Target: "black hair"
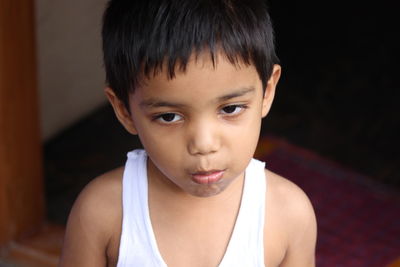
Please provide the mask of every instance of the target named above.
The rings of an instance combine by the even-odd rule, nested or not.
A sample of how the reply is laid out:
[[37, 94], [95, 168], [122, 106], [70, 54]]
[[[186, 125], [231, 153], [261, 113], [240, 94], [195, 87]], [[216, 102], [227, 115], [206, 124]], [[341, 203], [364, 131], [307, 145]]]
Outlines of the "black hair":
[[205, 51], [209, 52], [214, 66], [216, 58], [220, 52], [233, 64], [243, 63], [254, 65], [265, 88], [267, 82], [272, 73], [273, 65], [278, 62], [274, 46], [274, 35], [271, 20], [264, 0], [110, 0], [104, 14], [102, 32], [104, 60], [106, 75], [106, 81], [118, 97], [128, 107], [128, 99], [129, 93], [134, 91], [142, 77], [151, 77], [166, 67], [169, 78], [173, 78], [177, 69], [185, 71], [189, 59], [193, 54], [197, 55]]

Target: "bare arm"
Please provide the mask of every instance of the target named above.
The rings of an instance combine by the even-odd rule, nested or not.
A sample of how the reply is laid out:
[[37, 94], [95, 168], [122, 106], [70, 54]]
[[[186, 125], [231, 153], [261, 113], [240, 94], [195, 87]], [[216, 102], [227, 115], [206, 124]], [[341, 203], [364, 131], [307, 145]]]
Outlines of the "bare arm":
[[285, 257], [281, 265], [283, 267], [315, 267], [315, 251], [317, 232], [317, 226], [314, 211], [307, 197], [303, 192], [303, 196], [300, 196], [299, 202], [296, 204], [297, 208], [296, 218], [294, 218], [290, 223], [292, 231], [291, 236], [289, 236], [289, 245], [286, 252]]
[[120, 194], [118, 186], [110, 177], [104, 176], [96, 179], [87, 185], [74, 204], [68, 220], [61, 259], [59, 266], [64, 267], [72, 266], [76, 267], [83, 266], [87, 267], [94, 266], [98, 267], [107, 266], [107, 248], [113, 234], [113, 229], [119, 229], [120, 213], [119, 215]]
[[306, 194], [297, 186], [290, 181], [271, 172], [267, 171], [266, 174], [268, 178], [267, 208], [266, 235], [266, 252], [265, 250], [266, 260], [271, 266], [292, 267], [311, 267], [315, 266], [315, 251], [317, 231], [316, 219], [313, 208]]

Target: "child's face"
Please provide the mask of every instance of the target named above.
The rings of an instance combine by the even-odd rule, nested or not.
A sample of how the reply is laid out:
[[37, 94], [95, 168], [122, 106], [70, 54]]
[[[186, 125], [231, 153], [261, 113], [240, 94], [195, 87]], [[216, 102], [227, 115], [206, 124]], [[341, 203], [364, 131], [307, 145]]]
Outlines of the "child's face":
[[189, 62], [186, 72], [177, 72], [175, 78], [171, 79], [163, 72], [148, 80], [130, 96], [131, 122], [124, 126], [132, 133], [137, 133], [149, 156], [148, 173], [167, 182], [178, 190], [195, 196], [206, 197], [218, 194], [227, 188], [233, 180], [243, 177], [245, 169], [253, 155], [258, 141], [262, 117], [266, 115], [272, 101], [275, 87], [280, 71], [275, 69], [274, 73], [276, 80], [268, 83], [266, 94], [263, 95], [262, 83], [255, 68], [251, 66], [241, 65], [237, 68], [223, 57], [219, 57], [215, 69], [207, 56], [203, 56]]

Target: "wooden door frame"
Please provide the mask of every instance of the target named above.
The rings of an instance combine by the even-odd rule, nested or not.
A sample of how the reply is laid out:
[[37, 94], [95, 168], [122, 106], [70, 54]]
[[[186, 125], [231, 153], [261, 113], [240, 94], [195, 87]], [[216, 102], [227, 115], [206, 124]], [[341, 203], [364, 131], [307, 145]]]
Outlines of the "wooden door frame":
[[45, 222], [45, 204], [43, 170], [42, 144], [40, 134], [37, 79], [37, 68], [35, 30], [35, 9], [34, 0], [0, 0], [0, 260], [17, 264], [17, 266], [44, 266], [53, 267], [57, 266], [61, 250], [64, 233], [64, 226], [52, 225]]
[[9, 241], [20, 239], [33, 234], [39, 230], [45, 219], [42, 148], [38, 114], [37, 73], [34, 8], [34, 0], [0, 0], [0, 247], [4, 247]]

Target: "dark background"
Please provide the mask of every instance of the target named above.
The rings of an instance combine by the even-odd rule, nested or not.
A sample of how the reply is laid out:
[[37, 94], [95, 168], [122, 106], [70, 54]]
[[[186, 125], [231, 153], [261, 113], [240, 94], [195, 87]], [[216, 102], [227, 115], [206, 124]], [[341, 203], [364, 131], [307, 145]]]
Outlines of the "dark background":
[[304, 1], [298, 2], [270, 1], [270, 11], [275, 27], [277, 48], [283, 69], [283, 73], [277, 93], [276, 100], [269, 116], [265, 122], [264, 130], [286, 138], [293, 143], [308, 148], [340, 163], [388, 184], [399, 186], [400, 176], [397, 169], [400, 165], [399, 151], [400, 147], [399, 77], [399, 15], [393, 3], [386, 1], [364, 2], [346, 1]]
[[[277, 50], [283, 69], [275, 100], [270, 113], [263, 123], [262, 134], [271, 134], [281, 137], [294, 144], [305, 148], [389, 186], [400, 188], [400, 176], [397, 170], [400, 165], [399, 148], [400, 121], [399, 116], [398, 48], [399, 24], [397, 10], [394, 5], [380, 1], [372, 4], [334, 1], [320, 1], [320, 3], [274, 0], [269, 3], [272, 18], [275, 26]], [[141, 145], [136, 138], [131, 136], [119, 125], [108, 105], [97, 110], [45, 144], [45, 169], [48, 216], [51, 221], [65, 223], [67, 215], [74, 200], [85, 184], [101, 173], [124, 164], [126, 152]]]

